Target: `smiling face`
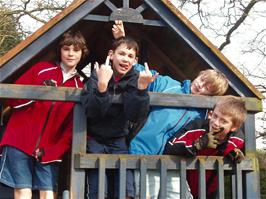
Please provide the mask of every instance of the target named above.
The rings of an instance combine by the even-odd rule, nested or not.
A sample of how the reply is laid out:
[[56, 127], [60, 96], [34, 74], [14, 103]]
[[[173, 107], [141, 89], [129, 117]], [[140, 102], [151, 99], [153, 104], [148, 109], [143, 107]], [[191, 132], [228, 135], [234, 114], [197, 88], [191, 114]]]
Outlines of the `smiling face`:
[[64, 65], [66, 70], [70, 70], [76, 67], [80, 60], [82, 55], [82, 50], [80, 48], [73, 46], [75, 45], [66, 46], [68, 45], [63, 45], [61, 48], [61, 60]]
[[132, 66], [137, 62], [136, 53], [136, 51], [132, 48], [127, 48], [129, 47], [125, 44], [123, 43], [119, 45], [114, 51], [112, 50], [109, 51], [110, 59], [112, 62], [112, 64], [115, 76], [123, 77], [127, 72], [131, 70]]
[[205, 95], [211, 95], [211, 89], [212, 89], [210, 84], [206, 79], [204, 75], [199, 75], [196, 79], [195, 78], [191, 84], [191, 92], [192, 94]]
[[233, 118], [231, 116], [224, 114], [216, 107], [213, 111], [214, 112], [210, 112], [208, 117], [209, 119], [209, 130], [213, 132], [221, 131], [219, 130], [222, 129], [224, 130], [221, 133], [217, 134], [217, 136], [219, 140], [223, 140], [228, 133], [237, 129], [234, 124], [233, 122]]

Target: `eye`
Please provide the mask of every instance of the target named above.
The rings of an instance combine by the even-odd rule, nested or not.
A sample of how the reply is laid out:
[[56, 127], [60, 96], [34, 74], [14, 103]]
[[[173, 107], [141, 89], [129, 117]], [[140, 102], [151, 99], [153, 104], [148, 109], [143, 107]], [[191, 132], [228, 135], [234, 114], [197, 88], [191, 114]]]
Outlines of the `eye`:
[[130, 53], [129, 58], [134, 59], [134, 55], [132, 53], [131, 55]]
[[62, 49], [66, 51], [70, 49], [69, 48], [68, 46], [63, 46]]
[[226, 120], [222, 119], [221, 122], [223, 124], [227, 124], [228, 122]]
[[79, 47], [75, 47], [74, 50], [75, 51], [77, 52], [81, 50]]

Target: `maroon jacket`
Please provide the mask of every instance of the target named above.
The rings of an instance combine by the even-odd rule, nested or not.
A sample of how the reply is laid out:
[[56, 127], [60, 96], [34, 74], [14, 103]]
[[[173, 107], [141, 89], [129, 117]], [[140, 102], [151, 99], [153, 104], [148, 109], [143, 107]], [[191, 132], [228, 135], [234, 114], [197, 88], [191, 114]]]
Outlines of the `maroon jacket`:
[[[197, 156], [226, 156], [232, 151], [236, 148], [242, 149], [244, 145], [244, 136], [241, 131], [237, 132], [233, 132], [229, 133], [226, 139], [215, 149], [208, 148], [200, 150], [197, 150], [194, 145], [194, 141], [203, 135], [209, 132], [209, 120], [198, 119], [193, 121], [184, 128], [178, 132], [171, 138], [169, 140], [165, 147], [164, 154], [173, 155], [177, 155], [190, 157]], [[198, 175], [198, 170], [189, 170], [187, 173], [187, 179], [192, 193], [195, 198], [199, 197], [198, 196], [198, 184], [199, 180]], [[218, 183], [217, 179], [217, 175], [212, 171], [207, 170], [206, 173], [207, 196], [209, 196], [216, 192]]]
[[[41, 163], [47, 163], [55, 161], [61, 161], [62, 156], [71, 146], [73, 123], [73, 111], [74, 102], [46, 101], [22, 100], [8, 100], [7, 104], [15, 109], [14, 110], [8, 123], [0, 145], [1, 147], [6, 145], [14, 147], [24, 152], [29, 155], [32, 155], [37, 148], [42, 149], [44, 153], [41, 159]], [[83, 83], [80, 81], [79, 76], [75, 75], [63, 83], [63, 78], [61, 66], [50, 62], [40, 62], [33, 66], [16, 81], [15, 84], [34, 85], [44, 85], [44, 80], [53, 80], [56, 82], [56, 86], [71, 87], [82, 87]]]

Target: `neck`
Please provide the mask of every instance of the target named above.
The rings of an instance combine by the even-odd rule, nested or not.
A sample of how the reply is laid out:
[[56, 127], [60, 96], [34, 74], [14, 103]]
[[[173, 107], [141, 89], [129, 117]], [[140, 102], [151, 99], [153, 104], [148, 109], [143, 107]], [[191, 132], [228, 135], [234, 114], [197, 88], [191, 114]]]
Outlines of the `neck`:
[[62, 63], [64, 62], [60, 62], [60, 65], [62, 69], [65, 73], [71, 73], [76, 71], [75, 67], [70, 67], [72, 68], [67, 67]]

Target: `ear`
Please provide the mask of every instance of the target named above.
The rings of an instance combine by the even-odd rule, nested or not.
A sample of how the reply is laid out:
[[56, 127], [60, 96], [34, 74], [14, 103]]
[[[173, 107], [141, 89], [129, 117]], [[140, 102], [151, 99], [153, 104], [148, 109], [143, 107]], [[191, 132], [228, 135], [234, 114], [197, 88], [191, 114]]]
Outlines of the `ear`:
[[232, 126], [230, 131], [233, 132], [237, 130], [238, 128], [234, 126]]
[[211, 111], [208, 111], [208, 119], [211, 119], [213, 112], [213, 110], [209, 110]]
[[109, 50], [108, 53], [109, 57], [110, 55], [110, 60], [113, 60], [113, 53], [114, 55], [113, 50]]
[[137, 58], [136, 56], [135, 61], [133, 64], [134, 65], [138, 63], [138, 56]]

